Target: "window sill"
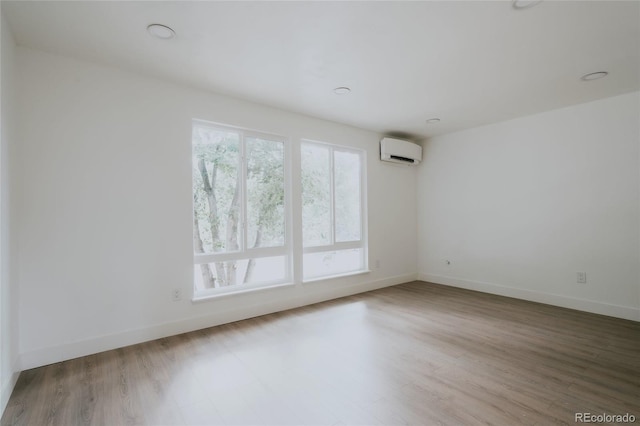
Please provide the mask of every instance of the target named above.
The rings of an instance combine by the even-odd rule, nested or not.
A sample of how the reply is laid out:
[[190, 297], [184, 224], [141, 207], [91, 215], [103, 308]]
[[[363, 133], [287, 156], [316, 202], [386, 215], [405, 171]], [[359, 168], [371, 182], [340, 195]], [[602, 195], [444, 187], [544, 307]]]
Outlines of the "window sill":
[[311, 283], [315, 283], [321, 281], [331, 280], [353, 276], [361, 275], [371, 273], [371, 270], [367, 269], [366, 270], [362, 270], [351, 272], [340, 274], [325, 276], [303, 280], [303, 284]]
[[260, 286], [232, 291], [226, 291], [217, 293], [213, 293], [202, 295], [195, 296], [191, 299], [193, 303], [197, 303], [206, 301], [214, 299], [226, 298], [227, 297], [240, 295], [262, 291], [272, 289], [287, 287], [291, 287], [295, 285], [294, 283], [284, 283], [280, 284], [276, 284], [270, 285]]
[[[294, 287], [296, 284], [292, 282], [290, 283], [286, 283], [260, 286], [232, 291], [226, 291], [218, 293], [213, 293], [195, 296], [191, 298], [192, 303], [198, 303], [218, 299], [241, 295], [273, 289], [289, 287]], [[303, 284], [318, 283], [316, 282], [326, 281], [371, 273], [370, 269], [351, 272], [308, 279], [303, 281]]]

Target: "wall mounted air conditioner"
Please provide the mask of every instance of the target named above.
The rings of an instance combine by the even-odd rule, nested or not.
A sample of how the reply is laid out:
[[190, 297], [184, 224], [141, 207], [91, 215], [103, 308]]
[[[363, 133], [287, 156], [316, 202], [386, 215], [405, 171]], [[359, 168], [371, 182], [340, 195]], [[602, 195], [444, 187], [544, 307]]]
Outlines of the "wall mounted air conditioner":
[[385, 137], [380, 142], [380, 159], [384, 161], [412, 165], [416, 165], [420, 163], [422, 155], [422, 146], [407, 141]]

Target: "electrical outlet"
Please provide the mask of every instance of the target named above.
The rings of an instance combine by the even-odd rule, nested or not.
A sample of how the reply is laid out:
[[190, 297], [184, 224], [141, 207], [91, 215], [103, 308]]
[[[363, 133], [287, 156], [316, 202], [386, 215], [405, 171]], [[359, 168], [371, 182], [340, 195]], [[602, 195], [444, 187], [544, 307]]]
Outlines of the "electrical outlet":
[[587, 280], [586, 272], [577, 272], [577, 283], [582, 284], [586, 284]]
[[377, 259], [375, 261], [375, 269], [379, 269], [380, 267], [380, 261], [381, 260]]
[[172, 292], [172, 301], [176, 302], [182, 300], [182, 293], [180, 289], [173, 289]]

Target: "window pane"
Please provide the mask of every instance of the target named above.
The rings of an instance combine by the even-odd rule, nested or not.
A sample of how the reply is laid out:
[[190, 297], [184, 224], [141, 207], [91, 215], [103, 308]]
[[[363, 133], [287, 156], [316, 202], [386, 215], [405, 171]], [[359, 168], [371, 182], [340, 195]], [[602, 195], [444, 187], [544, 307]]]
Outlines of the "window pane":
[[[285, 256], [277, 256], [275, 257], [267, 257], [254, 259], [249, 261], [246, 266], [241, 265], [240, 271], [242, 271], [243, 283], [250, 284], [261, 284], [266, 283], [281, 282], [285, 280], [287, 276], [287, 264]], [[253, 262], [252, 266], [249, 262]]]
[[194, 276], [194, 287], [196, 295], [199, 291], [214, 288], [221, 288], [254, 284], [262, 284], [284, 282], [287, 277], [287, 267], [286, 256], [277, 256], [252, 259], [246, 259], [195, 265]]
[[361, 174], [360, 170], [361, 166], [360, 155], [356, 153], [340, 151], [335, 150], [334, 153], [335, 214], [336, 242], [355, 241], [361, 240]]
[[285, 241], [284, 178], [284, 143], [251, 137], [246, 137], [247, 162], [247, 219], [248, 233], [247, 237], [248, 248], [283, 246]]
[[310, 144], [302, 144], [301, 149], [302, 186], [303, 220], [303, 243], [305, 247], [331, 244], [331, 205], [330, 182], [330, 164], [329, 149], [321, 146]]
[[196, 253], [226, 252], [238, 250], [240, 238], [239, 221], [240, 184], [239, 175], [239, 147], [240, 141], [239, 134], [232, 132], [213, 129], [205, 127], [193, 126], [193, 183], [194, 205], [194, 249]]
[[361, 270], [364, 268], [364, 250], [360, 248], [353, 249], [323, 252], [317, 253], [303, 254], [304, 279], [309, 279], [340, 274], [350, 272]]

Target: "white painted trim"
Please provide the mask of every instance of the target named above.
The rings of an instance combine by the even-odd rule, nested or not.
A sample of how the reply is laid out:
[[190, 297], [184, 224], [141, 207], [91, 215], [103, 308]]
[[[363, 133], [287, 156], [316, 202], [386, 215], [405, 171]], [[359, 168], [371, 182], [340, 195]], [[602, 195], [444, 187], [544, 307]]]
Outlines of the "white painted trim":
[[308, 279], [303, 281], [303, 284], [308, 284], [320, 282], [342, 278], [353, 276], [361, 275], [371, 273], [372, 271], [368, 269], [363, 269], [365, 270], [360, 270], [349, 272], [333, 275], [324, 276], [313, 278]]
[[[306, 247], [302, 250], [304, 254], [310, 254], [317, 253], [338, 251], [342, 250], [359, 249], [363, 249], [365, 244], [363, 240], [358, 241], [338, 242], [329, 245], [317, 246]], [[332, 231], [335, 232], [335, 229]]]
[[254, 259], [266, 257], [287, 256], [289, 251], [287, 246], [279, 246], [275, 247], [271, 247], [249, 248], [243, 251], [227, 252], [201, 253], [194, 253], [194, 265], [218, 262], [238, 260]]
[[0, 416], [2, 416], [15, 386], [17, 382], [20, 372], [17, 368], [14, 368], [14, 372], [2, 385], [0, 389]]
[[567, 308], [593, 313], [615, 317], [635, 321], [640, 321], [640, 309], [632, 307], [609, 304], [595, 301], [536, 291], [505, 286], [493, 283], [463, 279], [454, 277], [423, 273], [418, 273], [418, 279], [422, 281], [440, 284], [509, 297], [552, 305]]
[[113, 349], [214, 326], [259, 316], [321, 302], [416, 280], [418, 275], [413, 273], [400, 275], [362, 283], [329, 288], [313, 287], [314, 290], [300, 296], [265, 304], [240, 307], [232, 307], [203, 316], [195, 317], [175, 322], [158, 324], [150, 327], [129, 330], [51, 347], [47, 347], [20, 354], [19, 362], [20, 370], [24, 370]]

